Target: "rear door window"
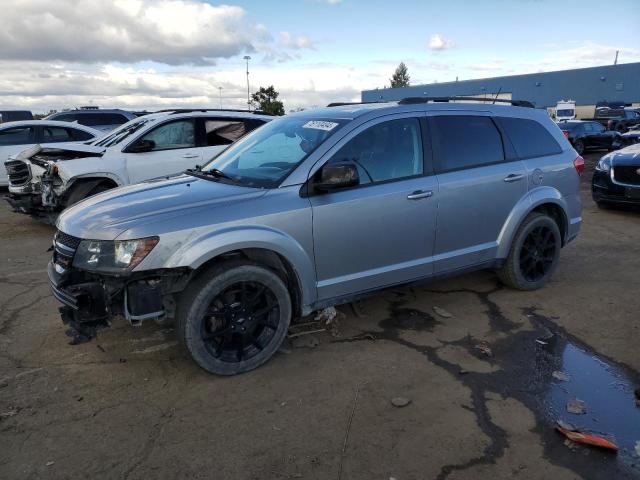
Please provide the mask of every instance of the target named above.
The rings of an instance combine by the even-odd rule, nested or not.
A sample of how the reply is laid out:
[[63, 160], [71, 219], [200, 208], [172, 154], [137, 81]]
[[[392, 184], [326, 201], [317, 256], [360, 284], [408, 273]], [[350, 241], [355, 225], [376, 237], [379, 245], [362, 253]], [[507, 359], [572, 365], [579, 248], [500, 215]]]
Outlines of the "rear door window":
[[60, 127], [48, 126], [42, 126], [42, 140], [44, 143], [48, 143], [67, 142], [74, 141], [73, 137], [69, 134], [69, 129]]
[[68, 128], [67, 131], [69, 135], [73, 140], [74, 141], [84, 141], [89, 140], [94, 138], [95, 137], [91, 134], [82, 130], [77, 129], [73, 128]]
[[458, 115], [438, 116], [430, 117], [429, 123], [435, 152], [434, 164], [437, 172], [440, 173], [498, 163], [505, 160], [504, 150], [501, 135], [491, 118], [483, 116]]
[[518, 156], [523, 159], [558, 154], [562, 151], [560, 146], [550, 133], [539, 123], [535, 120], [516, 118], [501, 117], [496, 119], [506, 133], [514, 147]]
[[218, 146], [231, 144], [248, 132], [245, 123], [240, 119], [207, 118], [204, 120], [205, 134], [205, 146]]
[[20, 145], [29, 144], [34, 142], [34, 127], [17, 127], [15, 128], [11, 128], [0, 131], [0, 146], [5, 146]]

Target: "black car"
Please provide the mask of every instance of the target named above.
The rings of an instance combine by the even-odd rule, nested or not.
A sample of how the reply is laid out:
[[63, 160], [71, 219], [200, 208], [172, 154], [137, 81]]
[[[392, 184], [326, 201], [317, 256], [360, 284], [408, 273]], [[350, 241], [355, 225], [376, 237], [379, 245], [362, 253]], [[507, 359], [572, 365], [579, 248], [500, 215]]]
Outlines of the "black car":
[[565, 136], [571, 143], [577, 153], [581, 155], [588, 149], [605, 149], [610, 151], [620, 148], [622, 144], [621, 136], [619, 132], [606, 130], [600, 123], [593, 121], [582, 121], [577, 120], [573, 121], [565, 121], [558, 123], [559, 128], [562, 130]]
[[594, 201], [600, 206], [604, 204], [615, 203], [631, 203], [640, 205], [640, 144], [635, 144], [602, 157], [596, 166], [592, 182], [592, 193]]

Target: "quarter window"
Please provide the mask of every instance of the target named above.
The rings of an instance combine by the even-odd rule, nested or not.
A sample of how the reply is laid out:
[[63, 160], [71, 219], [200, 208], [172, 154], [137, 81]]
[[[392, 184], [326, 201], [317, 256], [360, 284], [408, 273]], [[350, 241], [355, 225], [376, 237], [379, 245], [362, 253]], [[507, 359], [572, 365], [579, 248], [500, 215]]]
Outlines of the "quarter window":
[[26, 144], [33, 143], [33, 128], [29, 127], [20, 127], [18, 128], [13, 128], [2, 130], [0, 132], [0, 145], [2, 146], [21, 145]]
[[423, 161], [421, 132], [418, 119], [413, 118], [407, 118], [384, 122], [373, 126], [360, 133], [350, 140], [335, 153], [329, 162], [334, 163], [349, 162], [355, 164], [358, 170], [361, 184], [374, 183], [420, 175], [423, 173]]
[[194, 122], [191, 118], [186, 120], [180, 120], [166, 123], [157, 127], [147, 134], [142, 137], [142, 140], [152, 141], [155, 144], [151, 151], [174, 149], [191, 148], [195, 147], [195, 133]]
[[496, 119], [504, 130], [511, 141], [516, 151], [517, 155], [521, 158], [527, 158], [538, 157], [557, 154], [561, 153], [561, 148], [557, 142], [553, 137], [541, 124], [536, 121], [528, 119], [500, 117]]
[[430, 119], [432, 138], [436, 152], [435, 165], [438, 172], [443, 172], [467, 168], [472, 168], [504, 161], [505, 157], [501, 136], [491, 118], [482, 116], [459, 116], [435, 116]]

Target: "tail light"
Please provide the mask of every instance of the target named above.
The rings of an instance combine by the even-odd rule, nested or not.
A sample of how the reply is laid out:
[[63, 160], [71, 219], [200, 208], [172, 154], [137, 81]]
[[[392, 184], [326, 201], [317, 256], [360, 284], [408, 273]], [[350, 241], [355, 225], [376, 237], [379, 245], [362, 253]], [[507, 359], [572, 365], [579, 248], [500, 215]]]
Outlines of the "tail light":
[[580, 156], [578, 156], [573, 162], [574, 167], [576, 170], [579, 176], [581, 176], [582, 175], [584, 171], [585, 165], [584, 159]]
[[569, 139], [569, 132], [565, 130], [562, 130], [562, 132], [565, 138], [568, 139]]

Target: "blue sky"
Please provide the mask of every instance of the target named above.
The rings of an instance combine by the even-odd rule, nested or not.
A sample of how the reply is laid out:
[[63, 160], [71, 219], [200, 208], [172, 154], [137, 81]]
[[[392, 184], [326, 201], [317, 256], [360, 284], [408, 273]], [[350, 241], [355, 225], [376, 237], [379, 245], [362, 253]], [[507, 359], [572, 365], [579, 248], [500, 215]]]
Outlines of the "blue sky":
[[561, 1], [545, 0], [426, 1], [298, 0], [264, 1], [160, 0], [114, 1], [109, 0], [4, 0], [4, 28], [0, 30], [0, 106], [30, 106], [36, 110], [56, 109], [86, 104], [143, 108], [227, 105], [236, 108], [246, 105], [246, 79], [243, 56], [251, 54], [251, 90], [272, 84], [281, 93], [286, 109], [307, 108], [333, 101], [358, 100], [360, 90], [384, 87], [399, 61], [407, 63], [413, 84], [587, 67], [612, 63], [616, 50], [620, 50], [620, 63], [640, 62], [640, 0]]

